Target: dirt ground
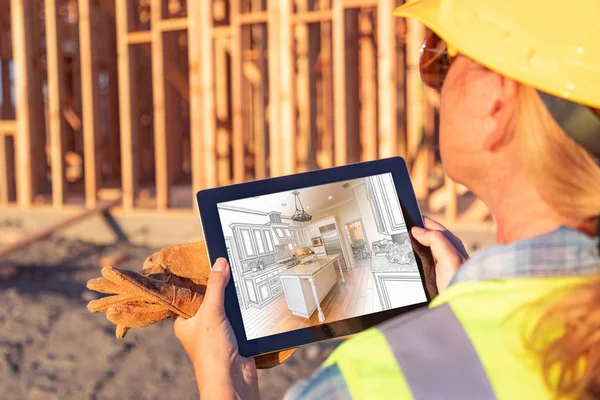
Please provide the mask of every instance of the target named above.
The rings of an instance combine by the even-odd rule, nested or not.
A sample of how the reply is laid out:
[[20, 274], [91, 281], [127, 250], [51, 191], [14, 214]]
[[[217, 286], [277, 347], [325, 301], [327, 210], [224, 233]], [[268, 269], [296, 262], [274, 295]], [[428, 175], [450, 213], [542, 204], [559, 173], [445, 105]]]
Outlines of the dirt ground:
[[[102, 314], [91, 314], [86, 307], [87, 302], [100, 296], [85, 288], [86, 281], [99, 275], [99, 264], [102, 257], [118, 251], [126, 251], [131, 257], [117, 267], [139, 270], [145, 257], [158, 249], [122, 243], [100, 246], [82, 241], [55, 238], [46, 240], [14, 253], [10, 257], [0, 260], [0, 265], [15, 267], [13, 273], [0, 278], [0, 380], [2, 387], [0, 398], [7, 400], [20, 399], [68, 400], [75, 399], [198, 399], [198, 393], [190, 361], [173, 333], [171, 320], [148, 328], [132, 329], [122, 341], [115, 338], [114, 327]], [[269, 370], [260, 371], [260, 388], [263, 399], [280, 399], [292, 383], [308, 375], [317, 368], [339, 342], [331, 341], [303, 347], [285, 364]], [[469, 249], [473, 246], [467, 235], [465, 243]], [[481, 235], [474, 235], [473, 238], [482, 243]]]
[[[121, 250], [126, 251], [132, 257], [118, 267], [139, 270], [145, 257], [158, 249], [124, 244], [100, 246], [85, 242], [61, 239], [48, 239], [15, 253], [0, 263], [16, 267], [15, 274], [0, 279], [0, 380], [2, 387], [0, 398], [5, 400], [42, 399], [46, 400], [117, 399], [198, 399], [198, 393], [191, 364], [182, 347], [174, 336], [171, 320], [143, 329], [132, 329], [122, 341], [115, 338], [114, 325], [105, 319], [104, 314], [92, 314], [85, 308], [88, 301], [101, 296], [86, 290], [85, 283], [90, 279], [99, 276], [99, 264], [102, 257]], [[301, 348], [285, 365], [261, 372], [261, 391], [263, 399], [280, 399], [293, 382], [311, 373], [326, 357], [337, 343], [326, 342]]]

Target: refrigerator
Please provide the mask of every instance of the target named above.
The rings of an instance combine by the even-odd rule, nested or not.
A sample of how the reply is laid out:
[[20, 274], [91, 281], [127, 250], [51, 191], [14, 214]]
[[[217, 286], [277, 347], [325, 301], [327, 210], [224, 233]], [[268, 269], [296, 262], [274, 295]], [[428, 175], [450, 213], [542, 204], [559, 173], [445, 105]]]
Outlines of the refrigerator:
[[325, 249], [326, 254], [329, 256], [339, 254], [341, 255], [340, 262], [340, 267], [345, 271], [349, 270], [348, 269], [342, 248], [342, 244], [335, 223], [330, 224], [326, 225], [319, 227], [319, 228]]

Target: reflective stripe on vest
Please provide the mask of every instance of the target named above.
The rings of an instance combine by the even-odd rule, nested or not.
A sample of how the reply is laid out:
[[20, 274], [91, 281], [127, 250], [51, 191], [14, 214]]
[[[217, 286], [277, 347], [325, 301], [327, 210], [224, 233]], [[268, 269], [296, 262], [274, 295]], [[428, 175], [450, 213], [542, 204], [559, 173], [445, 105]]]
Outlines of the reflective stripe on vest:
[[[445, 399], [449, 400], [470, 398], [483, 400], [496, 398], [485, 371], [478, 356], [461, 324], [456, 317], [450, 305], [446, 303], [436, 308], [420, 310], [408, 318], [389, 321], [378, 328], [385, 336], [415, 399]], [[423, 350], [415, 353], [415, 348]], [[423, 333], [415, 336], [414, 332]]]
[[354, 399], [514, 399], [518, 398], [543, 399], [552, 397], [539, 372], [537, 361], [531, 353], [526, 353], [522, 345], [523, 335], [537, 320], [545, 308], [525, 307], [548, 295], [557, 295], [584, 281], [587, 277], [569, 277], [571, 278], [517, 279], [497, 281], [464, 282], [453, 285], [431, 303], [432, 308], [415, 311], [368, 330], [338, 346], [323, 365], [337, 364]]

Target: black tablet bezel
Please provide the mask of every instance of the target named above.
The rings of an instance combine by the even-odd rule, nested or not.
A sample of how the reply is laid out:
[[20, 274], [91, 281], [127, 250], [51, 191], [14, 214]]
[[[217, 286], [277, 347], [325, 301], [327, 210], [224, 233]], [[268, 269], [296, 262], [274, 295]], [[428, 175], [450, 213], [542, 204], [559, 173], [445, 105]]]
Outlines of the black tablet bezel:
[[[422, 217], [416, 198], [405, 161], [400, 156], [372, 161], [356, 163], [342, 166], [290, 175], [198, 191], [196, 197], [206, 245], [212, 265], [220, 257], [228, 258], [225, 240], [217, 207], [219, 203], [326, 184], [388, 173], [392, 175], [408, 231], [414, 226], [423, 227]], [[247, 340], [237, 296], [232, 278], [226, 288], [225, 297], [225, 310], [237, 339], [240, 355], [248, 357], [278, 351], [324, 340], [354, 334], [416, 308], [427, 305], [431, 299], [426, 287], [422, 261], [413, 248], [427, 301], [404, 307], [379, 312], [255, 339]]]

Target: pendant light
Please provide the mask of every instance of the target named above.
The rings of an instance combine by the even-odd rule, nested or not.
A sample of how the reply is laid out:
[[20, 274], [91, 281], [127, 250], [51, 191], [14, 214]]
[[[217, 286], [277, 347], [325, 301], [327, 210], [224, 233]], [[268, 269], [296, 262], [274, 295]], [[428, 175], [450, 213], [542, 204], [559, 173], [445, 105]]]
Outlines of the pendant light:
[[[300, 225], [310, 222], [312, 220], [312, 216], [305, 211], [299, 198], [299, 191], [295, 191], [291, 193], [295, 196], [295, 211], [292, 216], [292, 220], [296, 222], [299, 226]], [[297, 206], [300, 205], [300, 208]]]

